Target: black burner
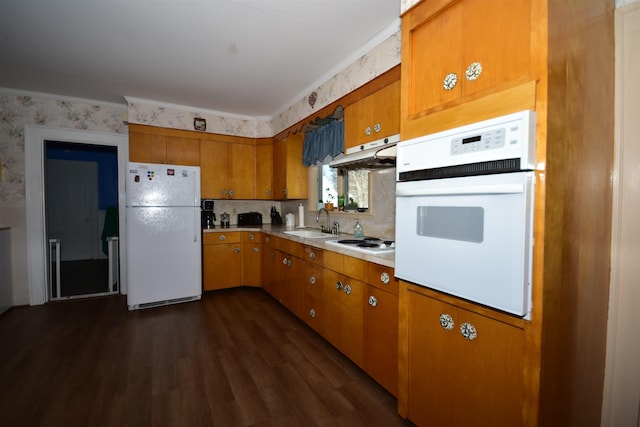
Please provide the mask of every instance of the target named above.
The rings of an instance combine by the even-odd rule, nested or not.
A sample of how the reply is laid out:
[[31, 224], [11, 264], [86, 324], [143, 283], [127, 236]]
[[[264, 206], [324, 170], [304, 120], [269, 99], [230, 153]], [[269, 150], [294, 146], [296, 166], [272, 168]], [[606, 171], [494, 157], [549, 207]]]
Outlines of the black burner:
[[355, 244], [362, 243], [362, 240], [356, 239], [346, 239], [342, 240], [338, 240], [338, 243], [347, 244]]
[[372, 243], [362, 242], [364, 243], [360, 243], [356, 246], [360, 247], [371, 248], [377, 247], [380, 245], [376, 243]]

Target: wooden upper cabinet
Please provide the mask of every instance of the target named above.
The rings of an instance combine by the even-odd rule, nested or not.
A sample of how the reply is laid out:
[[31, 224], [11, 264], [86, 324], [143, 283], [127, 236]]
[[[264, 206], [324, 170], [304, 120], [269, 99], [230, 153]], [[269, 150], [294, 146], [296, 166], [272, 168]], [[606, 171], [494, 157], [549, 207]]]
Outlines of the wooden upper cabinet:
[[255, 165], [256, 157], [254, 145], [244, 144], [237, 144], [233, 143], [228, 146], [229, 163], [228, 190], [228, 198], [235, 199], [253, 199], [255, 196]]
[[133, 162], [154, 163], [165, 163], [166, 159], [166, 138], [165, 136], [133, 132], [129, 132], [129, 160]]
[[256, 191], [255, 196], [256, 199], [260, 199], [269, 200], [273, 199], [273, 144], [271, 142], [263, 144], [258, 144], [255, 148], [256, 152], [255, 155], [256, 159], [255, 180]]
[[275, 141], [273, 147], [273, 199], [277, 200], [292, 199], [305, 199], [307, 195], [308, 169], [302, 164], [302, 158], [304, 134], [292, 134], [283, 140]]
[[200, 143], [199, 139], [170, 136], [166, 136], [166, 163], [171, 164], [194, 166], [200, 166]]
[[528, 82], [531, 78], [531, 0], [512, 1], [506, 0], [435, 0], [421, 2], [403, 16], [402, 29], [402, 75], [401, 116], [403, 135], [423, 116]]
[[155, 163], [195, 166], [200, 166], [200, 142], [198, 138], [180, 136], [180, 134], [189, 134], [189, 132], [163, 128], [131, 124], [129, 127], [129, 159], [134, 162]]
[[397, 80], [374, 93], [346, 107], [344, 111], [345, 129], [345, 149], [353, 147], [400, 133], [400, 81]]
[[219, 199], [224, 197], [222, 192], [227, 191], [227, 179], [229, 172], [229, 168], [227, 148], [227, 142], [207, 139], [200, 142], [201, 174], [201, 197]]
[[251, 144], [244, 144], [212, 139], [202, 139], [200, 143], [201, 171], [201, 193], [203, 198], [226, 199], [253, 199], [255, 192], [254, 172], [255, 168], [255, 146]]

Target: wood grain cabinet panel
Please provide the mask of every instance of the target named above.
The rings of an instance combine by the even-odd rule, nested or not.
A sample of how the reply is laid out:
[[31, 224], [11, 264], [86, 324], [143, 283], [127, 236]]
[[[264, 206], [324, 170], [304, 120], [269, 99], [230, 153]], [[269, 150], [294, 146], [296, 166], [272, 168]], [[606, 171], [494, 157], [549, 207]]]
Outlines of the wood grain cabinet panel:
[[221, 140], [207, 139], [200, 141], [201, 173], [201, 193], [203, 198], [226, 199], [253, 199], [255, 194], [255, 145], [234, 143]]
[[408, 418], [418, 425], [475, 426], [515, 426], [523, 424], [523, 356], [524, 334], [522, 329], [458, 307], [421, 294], [408, 291], [409, 306], [408, 313], [409, 334], [408, 339]]
[[398, 389], [398, 316], [399, 312], [398, 295], [384, 291], [374, 286], [368, 285], [366, 289], [364, 311], [363, 352], [364, 362], [363, 367], [366, 372], [392, 394], [397, 397]]
[[133, 162], [150, 163], [166, 163], [166, 137], [162, 135], [151, 134], [134, 132], [130, 131], [129, 136], [129, 160]]
[[255, 156], [256, 160], [255, 179], [255, 186], [256, 190], [255, 194], [255, 198], [261, 200], [273, 200], [273, 144], [270, 142], [264, 144], [260, 144], [255, 147], [256, 152]]
[[421, 119], [428, 115], [531, 80], [531, 39], [532, 17], [531, 0], [513, 2], [506, 0], [441, 0], [421, 2], [402, 17], [402, 64], [401, 119], [403, 136], [429, 133], [429, 128], [416, 133], [414, 126], [422, 126]]
[[203, 239], [203, 289], [206, 291], [242, 286], [242, 243], [241, 232], [217, 233], [205, 233]]
[[166, 136], [166, 163], [171, 164], [193, 166], [200, 166], [200, 143], [199, 139], [173, 136]]
[[294, 199], [305, 199], [307, 195], [308, 172], [306, 167], [302, 164], [302, 158], [304, 134], [291, 134], [286, 139], [275, 141], [273, 147], [273, 199], [277, 200]]
[[344, 113], [345, 129], [345, 149], [357, 146], [386, 137], [400, 133], [400, 81], [397, 80], [374, 93], [345, 107]]
[[325, 269], [323, 281], [323, 300], [324, 316], [323, 323], [324, 337], [356, 364], [363, 366], [363, 304], [366, 285], [362, 282], [348, 277], [331, 270]]
[[261, 233], [257, 232], [242, 232], [242, 284], [245, 286], [258, 287], [261, 285], [262, 269], [262, 254]]

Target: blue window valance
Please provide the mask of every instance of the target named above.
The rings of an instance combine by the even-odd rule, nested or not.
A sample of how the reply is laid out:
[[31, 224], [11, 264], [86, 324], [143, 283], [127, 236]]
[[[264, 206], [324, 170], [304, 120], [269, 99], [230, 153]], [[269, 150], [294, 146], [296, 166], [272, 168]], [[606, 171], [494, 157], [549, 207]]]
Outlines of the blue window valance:
[[303, 163], [305, 166], [326, 164], [335, 157], [344, 152], [344, 120], [333, 120], [333, 121], [305, 134], [303, 149]]

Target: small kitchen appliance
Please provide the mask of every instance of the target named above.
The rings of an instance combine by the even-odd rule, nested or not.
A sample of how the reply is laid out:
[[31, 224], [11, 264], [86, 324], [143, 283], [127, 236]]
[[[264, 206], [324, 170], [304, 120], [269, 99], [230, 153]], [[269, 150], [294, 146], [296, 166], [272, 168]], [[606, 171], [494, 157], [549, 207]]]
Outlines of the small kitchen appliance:
[[262, 226], [262, 214], [258, 212], [248, 212], [246, 213], [238, 213], [238, 226]]
[[395, 275], [401, 279], [520, 316], [526, 316], [531, 310], [531, 267], [532, 263], [536, 116], [532, 110], [517, 113], [401, 142], [397, 148], [396, 220], [396, 242]]
[[225, 212], [221, 214], [221, 219], [220, 224], [221, 228], [229, 228], [230, 224], [230, 214], [229, 214], [226, 212]]
[[203, 199], [201, 203], [201, 225], [203, 229], [211, 229], [215, 227], [216, 216], [214, 212], [214, 201], [210, 199]]

